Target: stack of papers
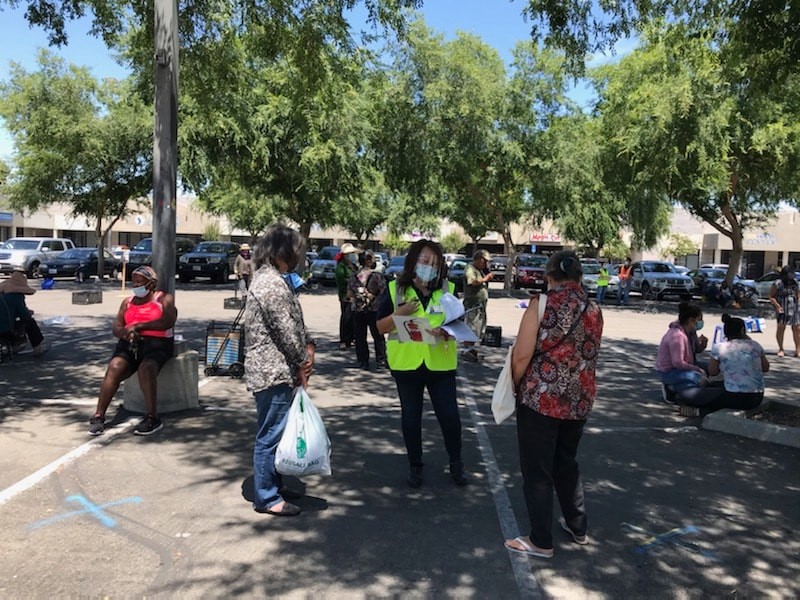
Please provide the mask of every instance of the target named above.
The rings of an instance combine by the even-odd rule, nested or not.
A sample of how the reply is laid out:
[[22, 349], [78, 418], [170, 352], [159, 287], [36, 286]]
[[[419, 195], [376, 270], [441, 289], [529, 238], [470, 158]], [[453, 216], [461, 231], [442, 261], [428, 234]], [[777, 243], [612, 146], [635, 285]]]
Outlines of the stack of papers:
[[[475, 334], [465, 323], [462, 319], [465, 313], [463, 303], [454, 295], [447, 293], [441, 297], [439, 306], [429, 305], [428, 312], [444, 313], [444, 324], [439, 326], [459, 342], [471, 342], [476, 343], [480, 340]], [[430, 332], [433, 328], [427, 316], [398, 316], [393, 317], [399, 341], [436, 344], [442, 341]]]

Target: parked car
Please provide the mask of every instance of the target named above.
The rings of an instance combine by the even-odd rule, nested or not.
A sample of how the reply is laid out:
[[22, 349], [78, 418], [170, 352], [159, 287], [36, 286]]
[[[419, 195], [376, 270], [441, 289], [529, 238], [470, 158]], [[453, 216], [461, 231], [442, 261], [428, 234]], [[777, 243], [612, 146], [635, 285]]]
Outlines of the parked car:
[[450, 265], [448, 269], [448, 280], [454, 283], [454, 291], [456, 295], [462, 294], [464, 293], [465, 279], [465, 270], [468, 264], [469, 264], [466, 259], [455, 259]]
[[114, 257], [121, 261], [122, 261], [125, 253], [125, 251], [129, 251], [131, 249], [126, 245], [114, 245], [109, 250]]
[[446, 263], [448, 267], [451, 265], [454, 260], [467, 260], [467, 258], [464, 254], [452, 253], [445, 253], [443, 256]]
[[[96, 248], [90, 247], [80, 247], [63, 251], [56, 256], [45, 260], [39, 267], [39, 274], [43, 277], [53, 278], [58, 277], [76, 277], [82, 280], [87, 279], [98, 272], [98, 252]], [[103, 253], [104, 264], [103, 275], [116, 280], [121, 270], [121, 261], [113, 256], [110, 251], [104, 248]]]
[[727, 271], [729, 265], [725, 264], [714, 264], [708, 263], [699, 266], [699, 269], [721, 269]]
[[489, 269], [493, 276], [493, 281], [503, 281], [506, 273], [508, 261], [508, 255], [494, 255], [489, 262]]
[[512, 275], [512, 281], [514, 289], [527, 288], [546, 290], [547, 286], [544, 274], [545, 268], [548, 258], [547, 256], [538, 254], [518, 254], [515, 258]]
[[[129, 252], [129, 260], [126, 266], [126, 279], [130, 280], [132, 272], [141, 265], [152, 265], [152, 238], [144, 238], [135, 245]], [[176, 274], [180, 269], [180, 258], [186, 253], [191, 251], [197, 243], [188, 238], [176, 237]]]
[[335, 285], [335, 270], [336, 264], [335, 257], [341, 249], [337, 246], [327, 246], [320, 249], [317, 259], [311, 264], [311, 280], [313, 283]]
[[[693, 293], [696, 295], [703, 295], [706, 288], [709, 284], [720, 284], [725, 280], [727, 273], [727, 269], [716, 269], [702, 268], [689, 271], [687, 275], [693, 279], [694, 285]], [[753, 280], [744, 279], [738, 275], [734, 275], [733, 282], [733, 286], [741, 285], [747, 293], [758, 297], [758, 290]]]
[[[764, 300], [768, 300], [772, 286], [779, 277], [779, 271], [772, 271], [755, 280], [753, 284], [757, 291], [759, 299]], [[795, 278], [800, 282], [800, 272], [795, 272]]]
[[631, 290], [639, 293], [645, 298], [660, 299], [665, 296], [672, 295], [678, 296], [685, 300], [691, 300], [694, 286], [692, 278], [674, 271], [670, 263], [659, 261], [642, 261], [633, 263]]
[[[597, 281], [600, 270], [600, 263], [582, 262], [583, 277], [582, 278], [582, 285], [590, 295], [596, 295], [597, 291]], [[606, 290], [606, 295], [613, 295], [617, 294], [619, 286], [619, 278], [613, 268], [607, 265], [606, 268], [609, 273], [609, 283]]]
[[690, 270], [688, 267], [680, 265], [674, 265], [673, 263], [673, 267], [674, 271], [680, 274], [687, 274]]
[[403, 271], [405, 259], [405, 255], [392, 257], [384, 271], [384, 277], [388, 280], [394, 279], [396, 277]]
[[375, 265], [375, 272], [383, 273], [388, 265], [390, 260], [387, 253], [383, 252], [374, 252], [375, 260], [376, 264]]
[[178, 270], [179, 280], [184, 283], [188, 282], [197, 277], [207, 277], [217, 283], [224, 283], [228, 281], [230, 274], [234, 272], [234, 263], [241, 247], [237, 243], [224, 241], [204, 241], [197, 244], [191, 251], [180, 256]]
[[17, 237], [6, 240], [3, 247], [0, 251], [0, 273], [11, 273], [16, 268], [23, 268], [31, 279], [39, 276], [41, 263], [63, 251], [75, 248], [73, 240], [65, 238], [39, 237]]

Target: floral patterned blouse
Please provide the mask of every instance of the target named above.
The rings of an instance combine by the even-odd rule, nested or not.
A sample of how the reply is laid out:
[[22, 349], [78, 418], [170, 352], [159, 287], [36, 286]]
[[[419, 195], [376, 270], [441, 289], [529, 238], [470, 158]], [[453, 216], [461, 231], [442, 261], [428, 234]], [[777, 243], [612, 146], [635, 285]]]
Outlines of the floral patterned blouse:
[[[591, 301], [579, 283], [565, 282], [552, 288], [546, 296], [547, 302], [539, 329], [537, 342], [533, 358], [520, 383], [518, 400], [524, 405], [545, 416], [565, 420], [585, 420], [592, 408], [596, 393], [596, 381], [595, 372], [603, 325], [602, 312], [595, 302]], [[577, 319], [581, 319], [568, 338], [566, 336]]]

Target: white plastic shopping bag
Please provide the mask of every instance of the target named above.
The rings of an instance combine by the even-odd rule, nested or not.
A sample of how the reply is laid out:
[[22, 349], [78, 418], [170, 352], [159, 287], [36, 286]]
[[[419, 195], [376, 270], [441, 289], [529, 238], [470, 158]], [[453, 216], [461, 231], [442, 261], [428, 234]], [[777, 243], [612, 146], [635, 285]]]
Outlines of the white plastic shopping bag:
[[511, 364], [511, 358], [513, 350], [513, 345], [508, 351], [504, 365], [499, 375], [493, 392], [491, 408], [496, 423], [500, 424], [514, 414], [516, 407], [516, 400], [514, 392], [514, 388]]
[[275, 467], [278, 472], [285, 475], [297, 476], [318, 475], [331, 475], [330, 459], [331, 445], [323, 421], [304, 388], [298, 387], [295, 392], [292, 404], [288, 412], [286, 426], [276, 451]]

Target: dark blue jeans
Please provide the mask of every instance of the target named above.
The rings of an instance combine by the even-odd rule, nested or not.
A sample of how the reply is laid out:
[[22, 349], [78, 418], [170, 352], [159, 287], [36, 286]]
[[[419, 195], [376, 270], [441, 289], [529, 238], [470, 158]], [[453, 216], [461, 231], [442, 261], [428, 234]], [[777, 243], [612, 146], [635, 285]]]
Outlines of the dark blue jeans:
[[587, 521], [584, 503], [584, 492], [576, 456], [585, 421], [563, 420], [545, 416], [521, 404], [517, 411], [517, 429], [524, 494], [531, 526], [530, 538], [536, 546], [547, 549], [552, 548], [553, 492], [555, 491], [566, 523], [576, 535], [586, 535]]
[[457, 403], [456, 380], [455, 372], [431, 372], [424, 368], [413, 371], [393, 371], [401, 404], [401, 422], [403, 436], [410, 464], [414, 466], [422, 466], [422, 422], [424, 391], [427, 386], [433, 408], [441, 429], [450, 463], [461, 462], [461, 422]]
[[282, 483], [281, 475], [275, 470], [275, 458], [277, 446], [285, 427], [287, 413], [293, 399], [292, 388], [288, 383], [259, 391], [254, 394], [256, 403], [258, 422], [254, 452], [254, 499], [253, 504], [255, 508], [270, 508], [284, 500], [279, 493]]

